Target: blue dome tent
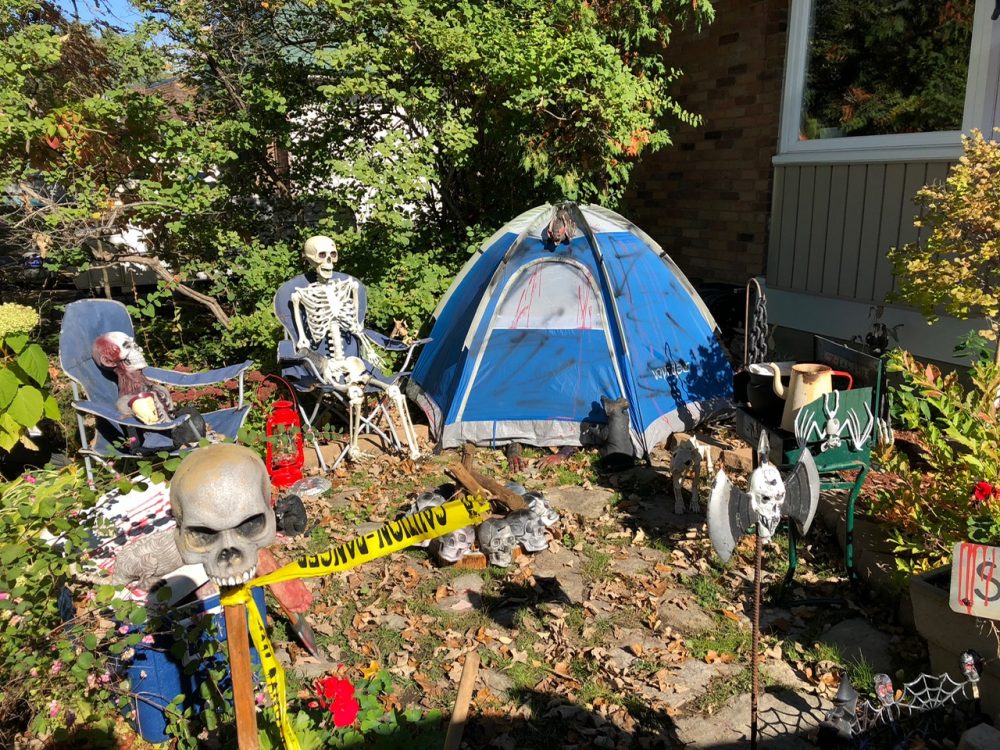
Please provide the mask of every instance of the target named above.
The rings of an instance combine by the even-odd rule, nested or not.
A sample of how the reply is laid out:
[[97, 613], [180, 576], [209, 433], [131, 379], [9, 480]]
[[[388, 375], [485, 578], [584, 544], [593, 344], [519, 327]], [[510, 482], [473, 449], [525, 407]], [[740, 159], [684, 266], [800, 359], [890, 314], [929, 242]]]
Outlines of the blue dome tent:
[[600, 398], [628, 398], [633, 446], [641, 458], [672, 433], [689, 429], [710, 414], [731, 404], [732, 367], [717, 338], [718, 329], [710, 313], [682, 272], [651, 238], [620, 215], [598, 206], [566, 203], [537, 207], [518, 216], [485, 242], [461, 270], [435, 311], [431, 342], [424, 347], [411, 375], [407, 394], [426, 412], [433, 436], [445, 449], [467, 442], [494, 446], [516, 441], [538, 446], [580, 445], [585, 424], [606, 422]]

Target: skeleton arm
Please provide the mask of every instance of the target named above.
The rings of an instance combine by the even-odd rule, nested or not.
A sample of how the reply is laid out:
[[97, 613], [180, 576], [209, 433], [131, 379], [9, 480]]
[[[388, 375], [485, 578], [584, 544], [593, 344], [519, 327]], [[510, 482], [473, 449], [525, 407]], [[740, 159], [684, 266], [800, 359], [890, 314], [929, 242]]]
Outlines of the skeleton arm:
[[301, 299], [300, 292], [297, 290], [292, 293], [291, 298], [294, 319], [298, 336], [295, 346], [297, 350], [310, 349], [310, 344], [308, 338], [305, 333], [305, 328], [302, 321], [301, 314]]

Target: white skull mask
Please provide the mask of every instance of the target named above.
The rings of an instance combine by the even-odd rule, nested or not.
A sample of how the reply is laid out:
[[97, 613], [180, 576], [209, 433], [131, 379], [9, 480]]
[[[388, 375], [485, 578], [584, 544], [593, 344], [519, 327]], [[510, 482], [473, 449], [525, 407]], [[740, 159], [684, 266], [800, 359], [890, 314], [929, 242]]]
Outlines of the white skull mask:
[[468, 554], [475, 540], [475, 532], [472, 526], [462, 528], [438, 538], [434, 550], [441, 561], [447, 563], [455, 563]]
[[513, 548], [516, 542], [511, 528], [506, 519], [498, 519], [490, 518], [477, 527], [477, 538], [480, 550], [486, 555], [490, 564], [499, 567], [508, 567], [512, 562], [512, 556]]
[[780, 473], [774, 465], [766, 463], [754, 470], [750, 482], [750, 496], [752, 509], [757, 516], [757, 530], [762, 542], [768, 543], [776, 531], [781, 519], [785, 493], [785, 488]]
[[550, 527], [559, 521], [560, 517], [557, 511], [555, 511], [541, 493], [533, 492], [527, 492], [523, 496], [528, 505], [530, 510], [535, 514], [539, 516], [546, 527]]
[[[441, 505], [445, 502], [445, 498], [437, 492], [424, 492], [416, 497], [407, 514], [411, 516], [432, 507], [437, 507]], [[430, 544], [430, 539], [415, 543], [413, 546], [423, 548], [427, 548]]]
[[525, 551], [531, 553], [541, 552], [549, 547], [545, 534], [545, 526], [541, 516], [530, 510], [526, 511], [517, 511], [510, 514], [506, 518], [516, 542], [521, 544]]
[[172, 512], [177, 524], [175, 540], [182, 559], [187, 564], [202, 563], [209, 577], [219, 586], [231, 586], [248, 581], [256, 571], [258, 550], [272, 544], [276, 534], [276, 519], [270, 504], [270, 482], [263, 462], [252, 449], [232, 444], [222, 443], [194, 450], [184, 458], [173, 478], [170, 490]]
[[148, 366], [141, 348], [132, 337], [122, 331], [112, 331], [101, 335], [94, 343], [93, 352], [94, 358], [100, 366], [112, 369], [121, 366], [129, 372], [146, 368]]
[[324, 281], [329, 281], [332, 277], [334, 270], [334, 265], [338, 259], [338, 253], [335, 244], [331, 238], [324, 236], [315, 236], [306, 240], [304, 247], [304, 255], [306, 260], [315, 271], [318, 277]]

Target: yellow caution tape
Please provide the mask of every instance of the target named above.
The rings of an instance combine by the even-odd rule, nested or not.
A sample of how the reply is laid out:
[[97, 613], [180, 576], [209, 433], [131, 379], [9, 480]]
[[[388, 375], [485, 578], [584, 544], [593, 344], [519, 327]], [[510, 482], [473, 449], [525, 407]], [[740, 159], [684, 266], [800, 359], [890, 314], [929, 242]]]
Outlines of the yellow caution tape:
[[247, 604], [251, 639], [260, 657], [267, 688], [286, 750], [299, 750], [299, 744], [287, 714], [285, 676], [282, 668], [276, 659], [262, 618], [251, 595], [251, 588], [289, 580], [320, 576], [348, 570], [370, 561], [404, 549], [418, 542], [429, 540], [471, 525], [477, 525], [487, 518], [491, 510], [487, 501], [478, 498], [466, 497], [404, 517], [360, 537], [356, 537], [326, 552], [304, 557], [240, 586], [224, 589], [220, 598], [224, 606]]

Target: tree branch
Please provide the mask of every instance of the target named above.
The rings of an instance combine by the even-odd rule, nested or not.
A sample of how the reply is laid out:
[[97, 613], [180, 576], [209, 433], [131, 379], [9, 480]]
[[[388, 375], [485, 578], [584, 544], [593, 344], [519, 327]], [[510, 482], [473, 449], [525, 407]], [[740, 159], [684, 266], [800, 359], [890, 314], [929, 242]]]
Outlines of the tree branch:
[[164, 280], [173, 284], [178, 292], [198, 302], [208, 308], [222, 325], [228, 329], [230, 325], [230, 319], [216, 298], [197, 291], [182, 283], [162, 265], [158, 258], [139, 255], [127, 255], [116, 258], [118, 262], [133, 262], [148, 267]]

